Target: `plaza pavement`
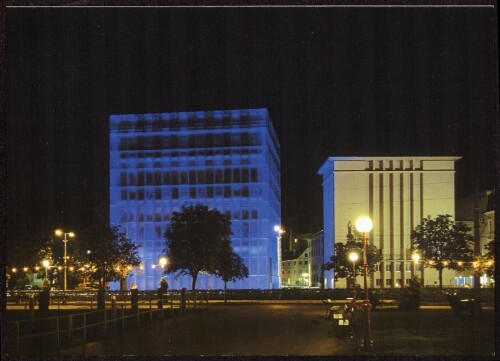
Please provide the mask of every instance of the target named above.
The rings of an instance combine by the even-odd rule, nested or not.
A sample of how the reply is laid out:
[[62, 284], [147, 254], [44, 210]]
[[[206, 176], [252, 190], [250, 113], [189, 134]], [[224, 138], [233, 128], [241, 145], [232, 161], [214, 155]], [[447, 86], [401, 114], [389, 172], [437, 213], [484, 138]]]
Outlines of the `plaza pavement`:
[[[243, 356], [379, 355], [410, 356], [420, 355], [445, 356], [455, 355], [460, 356], [477, 355], [488, 358], [494, 351], [494, 317], [491, 307], [485, 307], [480, 320], [469, 317], [454, 318], [449, 306], [423, 306], [419, 311], [403, 312], [394, 307], [386, 307], [372, 312], [372, 336], [374, 347], [372, 352], [363, 352], [359, 350], [362, 333], [361, 311], [355, 324], [354, 337], [338, 338], [335, 334], [336, 328], [335, 321], [325, 319], [325, 307], [319, 301], [311, 302], [248, 302], [231, 303], [226, 306], [222, 304], [212, 304], [207, 308], [199, 307], [196, 312], [147, 326], [121, 336], [87, 344], [85, 348], [85, 356], [107, 355], [130, 355], [153, 356], [167, 355], [188, 356], [218, 356], [222, 355]], [[62, 356], [83, 355], [82, 346], [62, 351]]]

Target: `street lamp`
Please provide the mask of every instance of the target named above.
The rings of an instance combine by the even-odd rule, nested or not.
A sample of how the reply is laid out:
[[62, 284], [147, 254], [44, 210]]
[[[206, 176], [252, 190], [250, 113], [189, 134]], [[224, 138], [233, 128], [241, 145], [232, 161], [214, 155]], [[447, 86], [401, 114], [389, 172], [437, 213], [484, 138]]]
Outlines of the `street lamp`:
[[165, 257], [161, 257], [159, 260], [160, 265], [162, 268], [163, 270], [164, 268], [167, 263], [167, 258]]
[[281, 244], [282, 234], [285, 232], [283, 228], [279, 225], [275, 225], [274, 227], [274, 231], [277, 232], [277, 251], [278, 271], [278, 289], [281, 289], [282, 285], [281, 268]]
[[75, 233], [73, 232], [67, 232], [67, 233], [59, 229], [57, 229], [54, 233], [58, 236], [64, 235], [64, 240], [63, 238], [64, 246], [64, 291], [66, 291], [67, 287], [67, 243], [68, 241], [67, 236], [71, 237], [71, 238], [75, 237]]
[[360, 217], [356, 222], [356, 228], [363, 236], [363, 256], [364, 278], [364, 300], [363, 304], [364, 314], [364, 334], [363, 341], [361, 346], [363, 350], [372, 350], [373, 341], [371, 339], [370, 321], [371, 323], [370, 317], [371, 305], [368, 296], [367, 279], [368, 273], [367, 252], [366, 237], [366, 233], [371, 231], [373, 224], [370, 218], [366, 217]]
[[356, 278], [355, 263], [358, 259], [358, 254], [355, 252], [351, 252], [349, 255], [349, 259], [352, 261], [353, 265], [353, 305], [355, 304], [356, 300]]
[[49, 260], [44, 260], [43, 259], [42, 264], [45, 268], [45, 275], [46, 277], [44, 278], [48, 279], [48, 269], [50, 264]]

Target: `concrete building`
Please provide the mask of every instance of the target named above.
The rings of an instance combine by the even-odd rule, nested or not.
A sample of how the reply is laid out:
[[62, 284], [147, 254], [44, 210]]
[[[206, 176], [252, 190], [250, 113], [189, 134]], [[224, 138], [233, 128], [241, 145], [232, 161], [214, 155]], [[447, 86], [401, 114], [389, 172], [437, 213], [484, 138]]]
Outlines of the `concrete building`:
[[323, 283], [323, 268], [322, 266], [324, 262], [324, 234], [323, 230], [309, 235], [310, 249], [310, 261], [311, 287], [320, 287]]
[[311, 279], [310, 277], [311, 273], [310, 254], [310, 249], [311, 248], [307, 247], [299, 254], [297, 258], [282, 261], [282, 287], [310, 287], [311, 283]]
[[[349, 222], [355, 223], [359, 216], [369, 216], [373, 222], [373, 229], [367, 236], [368, 240], [381, 250], [383, 259], [378, 269], [369, 280], [369, 287], [398, 287], [407, 284], [413, 275], [419, 275], [424, 285], [438, 285], [438, 272], [429, 268], [415, 268], [411, 257], [410, 234], [423, 218], [429, 216], [434, 217], [440, 214], [455, 215], [455, 163], [460, 157], [414, 157], [329, 157], [317, 173], [323, 177], [324, 257], [325, 264], [333, 253], [335, 242], [345, 242]], [[325, 271], [324, 288], [346, 287], [346, 280], [341, 280], [334, 285], [333, 270]], [[454, 285], [455, 272], [446, 269], [443, 273], [443, 286]]]
[[[139, 289], [157, 289], [161, 276], [160, 267], [153, 268], [162, 254], [165, 243], [164, 234], [172, 213], [181, 209], [182, 205], [202, 203], [215, 208], [230, 217], [232, 224], [232, 242], [234, 249], [243, 259], [249, 270], [249, 278], [227, 285], [233, 288], [272, 288], [278, 286], [276, 237], [272, 227], [281, 223], [280, 148], [267, 108], [241, 110], [184, 112], [173, 113], [110, 115], [110, 222], [120, 226], [129, 238], [141, 246], [140, 255], [143, 260], [143, 270], [136, 272], [127, 282], [135, 281]], [[197, 285], [199, 289], [223, 289], [223, 282], [213, 276], [199, 275]], [[169, 275], [167, 279], [171, 289], [190, 288], [191, 277]]]
[[[478, 194], [477, 203], [479, 214], [478, 220], [480, 245], [479, 245], [481, 255], [488, 253], [484, 246], [495, 239], [495, 215], [494, 204], [495, 194], [491, 189]], [[471, 234], [474, 235], [474, 202], [474, 195], [457, 200], [456, 211], [456, 219], [468, 225], [471, 229]], [[455, 286], [473, 286], [473, 276], [471, 270], [466, 270], [462, 272], [458, 272], [455, 276]], [[488, 277], [484, 274], [480, 279], [481, 285], [488, 286], [494, 284], [494, 279]]]

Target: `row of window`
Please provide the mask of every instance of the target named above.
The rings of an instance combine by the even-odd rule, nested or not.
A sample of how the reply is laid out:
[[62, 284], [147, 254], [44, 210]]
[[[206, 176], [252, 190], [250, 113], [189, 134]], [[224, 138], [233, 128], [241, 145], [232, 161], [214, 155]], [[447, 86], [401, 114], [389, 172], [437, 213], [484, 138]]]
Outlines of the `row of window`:
[[[392, 263], [386, 263], [385, 266], [385, 271], [390, 273], [393, 269], [393, 267]], [[412, 269], [412, 262], [407, 262], [405, 265], [405, 271], [410, 272]], [[394, 270], [397, 272], [401, 272], [401, 263], [395, 263], [394, 265]], [[375, 271], [380, 271], [380, 264], [377, 264], [373, 266]], [[415, 264], [415, 271], [420, 271], [421, 267], [421, 265], [419, 264]]]
[[[155, 222], [170, 221], [171, 213], [167, 212], [163, 212], [162, 207], [148, 207], [141, 206], [137, 207], [121, 207], [121, 212], [119, 208], [115, 208], [120, 214], [119, 221], [120, 223], [135, 222]], [[223, 213], [232, 221], [247, 220], [259, 220], [259, 211], [255, 209], [240, 209], [232, 211], [228, 210]], [[115, 214], [111, 213], [113, 217]]]
[[206, 129], [221, 127], [227, 128], [232, 127], [241, 127], [253, 125], [262, 124], [265, 119], [260, 115], [252, 115], [247, 111], [238, 111], [233, 112], [220, 112], [182, 113], [166, 113], [144, 114], [136, 114], [116, 116], [111, 116], [112, 130], [117, 129], [122, 132], [130, 130], [135, 132], [146, 131], [154, 131], [166, 129], [173, 130], [177, 130], [186, 128], [191, 129], [193, 128]]
[[138, 136], [125, 136], [120, 138], [118, 150], [145, 150], [168, 149], [191, 148], [207, 148], [220, 147], [243, 146], [257, 146], [262, 144], [260, 136], [257, 132], [231, 132], [219, 133], [212, 132], [203, 134], [186, 134], [174, 135], [170, 134], [160, 135]]
[[[146, 161], [160, 160], [164, 162], [179, 161], [185, 161], [197, 157], [206, 157], [215, 159], [218, 158], [225, 158], [238, 159], [240, 156], [244, 158], [247, 156], [251, 156], [257, 154], [262, 155], [262, 147], [233, 147], [235, 148], [213, 149], [204, 149], [178, 150], [147, 151], [123, 151], [119, 152], [119, 159], [122, 160], [134, 161], [139, 159], [143, 159]], [[113, 150], [110, 154], [114, 154]]]
[[[387, 279], [385, 279], [385, 287], [392, 287], [393, 283], [393, 279], [389, 278]], [[396, 279], [395, 287], [402, 287], [402, 280], [400, 279]], [[382, 287], [382, 279], [376, 279], [376, 286], [381, 287]], [[410, 279], [406, 278], [408, 279], [405, 279], [405, 285], [408, 286], [410, 285]]]
[[149, 186], [172, 185], [221, 184], [246, 183], [254, 183], [259, 181], [258, 171], [257, 168], [250, 168], [244, 167], [242, 168], [206, 168], [198, 170], [180, 171], [175, 170], [171, 171], [156, 171], [146, 172], [142, 171], [134, 172], [128, 172], [124, 171], [120, 172], [119, 186]]
[[[163, 239], [163, 235], [165, 230], [166, 224], [153, 222], [139, 223], [131, 222], [126, 224], [126, 231], [127, 237], [137, 242], [140, 242], [146, 240], [156, 240]], [[250, 238], [267, 238], [269, 235], [269, 225], [260, 225], [261, 222], [257, 220], [254, 221], [250, 220], [248, 221], [238, 221], [232, 222], [231, 226], [232, 234], [233, 232], [232, 238], [239, 238], [243, 237]]]
[[[111, 196], [114, 203], [118, 200], [125, 201], [134, 201], [155, 200], [159, 201], [183, 199], [194, 199], [233, 198], [261, 198], [264, 194], [261, 185], [242, 185], [240, 186], [209, 186], [177, 187], [161, 188], [131, 189], [111, 190]], [[120, 192], [118, 198], [117, 194], [118, 190]]]

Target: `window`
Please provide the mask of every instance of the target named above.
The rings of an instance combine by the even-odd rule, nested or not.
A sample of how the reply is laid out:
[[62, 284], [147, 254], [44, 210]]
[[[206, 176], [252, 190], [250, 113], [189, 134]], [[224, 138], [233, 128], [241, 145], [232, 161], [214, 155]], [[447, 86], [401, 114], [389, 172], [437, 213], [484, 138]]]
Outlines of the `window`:
[[376, 279], [376, 286], [381, 287], [382, 285], [381, 279]]
[[374, 267], [374, 271], [376, 272], [380, 271], [380, 265], [379, 264], [375, 264]]
[[392, 271], [391, 270], [391, 265], [390, 263], [386, 263], [385, 267], [385, 271], [388, 272]]
[[401, 265], [399, 262], [395, 264], [395, 270], [398, 272], [402, 271], [401, 270]]
[[410, 263], [406, 263], [405, 268], [406, 271], [409, 272], [411, 271], [411, 263], [409, 262]]
[[388, 287], [392, 286], [392, 279], [386, 279], [386, 286]]

